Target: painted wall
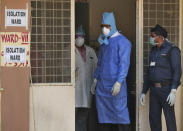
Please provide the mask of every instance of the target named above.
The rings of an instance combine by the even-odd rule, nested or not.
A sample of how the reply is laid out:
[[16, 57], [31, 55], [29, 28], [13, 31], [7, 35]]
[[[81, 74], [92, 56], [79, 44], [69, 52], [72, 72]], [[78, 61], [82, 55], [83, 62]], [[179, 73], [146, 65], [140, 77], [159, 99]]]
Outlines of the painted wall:
[[75, 96], [75, 88], [71, 87], [56, 87], [47, 86], [43, 87], [31, 87], [30, 90], [30, 131], [74, 131], [75, 129], [75, 102], [74, 98]]

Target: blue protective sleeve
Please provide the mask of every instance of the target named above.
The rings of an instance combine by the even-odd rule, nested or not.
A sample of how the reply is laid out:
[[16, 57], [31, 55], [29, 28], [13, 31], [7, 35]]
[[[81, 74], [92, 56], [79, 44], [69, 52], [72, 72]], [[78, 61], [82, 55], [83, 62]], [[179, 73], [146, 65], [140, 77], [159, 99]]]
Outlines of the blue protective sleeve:
[[131, 43], [127, 40], [122, 40], [120, 41], [119, 42], [119, 48], [118, 46], [119, 50], [118, 49], [119, 57], [119, 69], [117, 81], [122, 84], [125, 79], [126, 79], [128, 72], [128, 71], [130, 64], [130, 59], [131, 47]]

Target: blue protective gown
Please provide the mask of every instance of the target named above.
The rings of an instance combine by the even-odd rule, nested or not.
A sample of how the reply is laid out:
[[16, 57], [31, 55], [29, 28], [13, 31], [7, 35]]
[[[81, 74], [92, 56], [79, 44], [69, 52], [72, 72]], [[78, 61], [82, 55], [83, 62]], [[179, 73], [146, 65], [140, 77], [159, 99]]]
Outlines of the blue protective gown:
[[[98, 81], [97, 83], [96, 94], [96, 104], [98, 115], [99, 123], [103, 123], [124, 124], [130, 124], [128, 108], [127, 107], [127, 93], [126, 76], [127, 76], [130, 63], [130, 59], [131, 45], [128, 39], [121, 34], [117, 36], [109, 39], [108, 40], [108, 44], [102, 44], [100, 48], [97, 67], [94, 76]], [[116, 96], [112, 96], [112, 94], [111, 90], [116, 81], [117, 81], [121, 84], [121, 88], [120, 92]]]

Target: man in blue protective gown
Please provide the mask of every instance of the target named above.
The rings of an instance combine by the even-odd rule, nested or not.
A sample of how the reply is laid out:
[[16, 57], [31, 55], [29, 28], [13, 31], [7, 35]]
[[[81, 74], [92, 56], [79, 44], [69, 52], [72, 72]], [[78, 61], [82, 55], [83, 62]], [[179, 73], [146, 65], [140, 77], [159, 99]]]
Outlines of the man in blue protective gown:
[[129, 127], [130, 123], [129, 114], [127, 106], [127, 91], [126, 76], [127, 76], [130, 63], [130, 59], [131, 45], [129, 40], [124, 36], [118, 32], [116, 27], [114, 15], [115, 14], [106, 12], [103, 15], [102, 26], [102, 32], [97, 41], [101, 44], [98, 58], [98, 62], [94, 77], [95, 78], [93, 83], [91, 89], [92, 94], [95, 94], [95, 86], [96, 88], [96, 104], [101, 131], [113, 131], [115, 127], [119, 131], [129, 131]]

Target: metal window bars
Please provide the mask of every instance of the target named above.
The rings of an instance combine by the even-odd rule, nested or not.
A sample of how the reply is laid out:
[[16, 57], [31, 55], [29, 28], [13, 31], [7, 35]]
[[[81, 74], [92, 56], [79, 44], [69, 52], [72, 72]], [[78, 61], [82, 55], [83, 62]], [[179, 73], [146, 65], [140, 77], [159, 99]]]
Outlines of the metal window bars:
[[[143, 34], [144, 40], [144, 73], [147, 73], [146, 72], [148, 67], [149, 61], [149, 57], [148, 55], [151, 47], [149, 43], [150, 31], [151, 28], [158, 24], [162, 25], [168, 32], [168, 40], [177, 45], [179, 44], [179, 0], [144, 0], [143, 8], [144, 18], [144, 36]], [[143, 74], [145, 75], [147, 74]]]
[[32, 83], [71, 83], [71, 0], [31, 0], [31, 65]]

